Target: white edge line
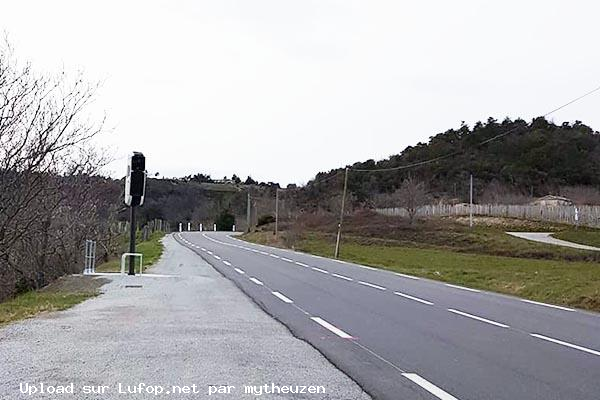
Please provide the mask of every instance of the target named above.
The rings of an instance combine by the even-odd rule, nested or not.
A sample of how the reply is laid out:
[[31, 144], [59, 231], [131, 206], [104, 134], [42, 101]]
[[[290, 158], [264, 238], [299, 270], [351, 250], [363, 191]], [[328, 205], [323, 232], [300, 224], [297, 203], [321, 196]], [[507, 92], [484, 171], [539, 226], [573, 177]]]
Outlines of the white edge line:
[[571, 312], [575, 312], [576, 310], [571, 308], [544, 303], [525, 299], [521, 299], [522, 302], [525, 302], [531, 304], [548, 307], [562, 310]]
[[229, 262], [224, 260], [222, 261], [225, 265], [229, 266], [233, 265]]
[[449, 287], [458, 289], [472, 292], [479, 293], [480, 293], [480, 290], [470, 288], [456, 285], [445, 283], [444, 285]]
[[253, 277], [251, 277], [250, 280], [254, 283], [261, 286], [264, 285], [262, 284], [264, 283], [259, 280]]
[[300, 266], [308, 268], [309, 267], [308, 265], [301, 262], [295, 261], [295, 264]]
[[311, 317], [312, 320], [333, 333], [342, 338], [347, 339], [352, 339], [353, 337], [345, 332], [319, 317]]
[[440, 388], [418, 375], [414, 373], [402, 373], [402, 377], [403, 376], [424, 389], [433, 395], [442, 400], [458, 400], [458, 399]]
[[238, 268], [234, 268], [236, 272], [238, 272], [240, 274], [244, 274], [246, 273], [242, 270]]
[[394, 272], [395, 275], [405, 278], [415, 280], [420, 280], [421, 278], [405, 274]]
[[329, 274], [329, 272], [325, 270], [315, 267], [311, 267], [312, 270], [326, 274]]
[[293, 303], [293, 301], [279, 292], [275, 291], [273, 291], [272, 294], [276, 297], [283, 301], [285, 303], [289, 304]]
[[539, 338], [540, 339], [558, 344], [571, 348], [579, 350], [588, 353], [598, 356], [600, 356], [600, 351], [595, 350], [591, 349], [581, 346], [573, 344], [556, 339], [551, 338], [543, 335], [537, 334], [529, 334], [533, 337]]
[[509, 326], [501, 323], [497, 322], [484, 318], [454, 309], [449, 308], [448, 311], [452, 313], [456, 314], [486, 323], [496, 326], [504, 328], [509, 328]]
[[394, 292], [394, 294], [412, 300], [419, 302], [423, 304], [430, 305], [434, 305], [434, 303], [423, 299], [399, 292]]

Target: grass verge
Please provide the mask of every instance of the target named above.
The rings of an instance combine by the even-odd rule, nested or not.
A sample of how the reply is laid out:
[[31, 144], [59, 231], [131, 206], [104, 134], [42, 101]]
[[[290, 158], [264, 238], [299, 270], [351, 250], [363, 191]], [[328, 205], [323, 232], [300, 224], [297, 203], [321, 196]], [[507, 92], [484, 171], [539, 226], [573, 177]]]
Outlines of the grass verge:
[[109, 281], [105, 279], [86, 276], [65, 276], [52, 283], [43, 289], [36, 291], [32, 291], [21, 294], [14, 298], [5, 302], [0, 303], [0, 326], [20, 320], [32, 317], [41, 313], [64, 310], [84, 301], [85, 300], [98, 295], [98, 288]]
[[[164, 236], [164, 233], [158, 231], [151, 234], [148, 240], [138, 243], [136, 247], [136, 252], [144, 254], [142, 258], [144, 271], [156, 262], [161, 257], [163, 250], [163, 245], [161, 241]], [[97, 272], [120, 272], [120, 265], [121, 261], [119, 257], [99, 265], [96, 269]], [[136, 259], [136, 272], [137, 270], [139, 261]]]
[[[362, 264], [469, 287], [513, 295], [538, 301], [567, 305], [589, 310], [600, 311], [600, 265], [592, 262], [573, 262], [562, 260], [545, 260], [476, 254], [471, 254], [447, 250], [385, 245], [373, 243], [366, 244], [355, 238], [345, 237], [341, 247], [341, 259]], [[302, 251], [331, 258], [334, 251], [334, 236], [317, 233], [307, 233], [301, 235], [296, 241], [295, 249]], [[285, 241], [273, 242], [273, 234], [267, 231], [241, 236], [248, 241], [282, 246]]]
[[577, 243], [596, 247], [600, 247], [600, 230], [578, 229], [580, 230], [572, 230], [560, 232], [551, 235], [556, 238]]

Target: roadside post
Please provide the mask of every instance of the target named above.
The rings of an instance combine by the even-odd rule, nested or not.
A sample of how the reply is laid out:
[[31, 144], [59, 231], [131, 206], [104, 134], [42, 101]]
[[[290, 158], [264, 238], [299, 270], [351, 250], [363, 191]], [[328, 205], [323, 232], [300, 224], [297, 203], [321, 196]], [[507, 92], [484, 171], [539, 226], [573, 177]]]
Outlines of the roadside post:
[[[136, 232], [135, 207], [142, 206], [144, 201], [146, 181], [145, 158], [141, 152], [133, 152], [129, 159], [125, 181], [125, 204], [130, 207], [130, 234], [129, 253], [135, 253], [136, 243]], [[135, 275], [134, 256], [129, 256], [129, 275]]]

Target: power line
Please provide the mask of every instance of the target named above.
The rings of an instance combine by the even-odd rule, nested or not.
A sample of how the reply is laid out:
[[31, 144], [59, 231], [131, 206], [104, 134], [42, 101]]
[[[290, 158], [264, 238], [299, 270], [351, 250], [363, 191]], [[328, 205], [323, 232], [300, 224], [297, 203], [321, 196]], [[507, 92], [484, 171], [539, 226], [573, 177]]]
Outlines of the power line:
[[[358, 172], [379, 172], [401, 170], [432, 163], [464, 153], [465, 150], [460, 150], [430, 159], [399, 166], [386, 168], [372, 169], [360, 169], [350, 168], [351, 171]], [[588, 96], [600, 90], [600, 86], [599, 86], [581, 95], [574, 99], [555, 108], [541, 116], [544, 118]], [[515, 127], [505, 132], [487, 139], [477, 144], [476, 147], [478, 147], [508, 135], [516, 131], [518, 127]]]

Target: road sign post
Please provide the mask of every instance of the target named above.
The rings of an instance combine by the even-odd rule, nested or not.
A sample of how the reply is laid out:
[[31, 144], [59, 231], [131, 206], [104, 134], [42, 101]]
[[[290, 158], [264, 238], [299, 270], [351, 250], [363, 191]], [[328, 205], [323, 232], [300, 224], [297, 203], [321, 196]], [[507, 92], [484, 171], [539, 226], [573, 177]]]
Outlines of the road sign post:
[[[125, 179], [125, 204], [130, 207], [130, 234], [129, 253], [135, 253], [136, 241], [136, 232], [137, 228], [135, 218], [135, 206], [142, 206], [144, 201], [146, 181], [145, 158], [143, 154], [139, 152], [133, 152], [129, 159], [126, 178]], [[130, 255], [129, 262], [129, 275], [135, 275], [134, 257]]]

